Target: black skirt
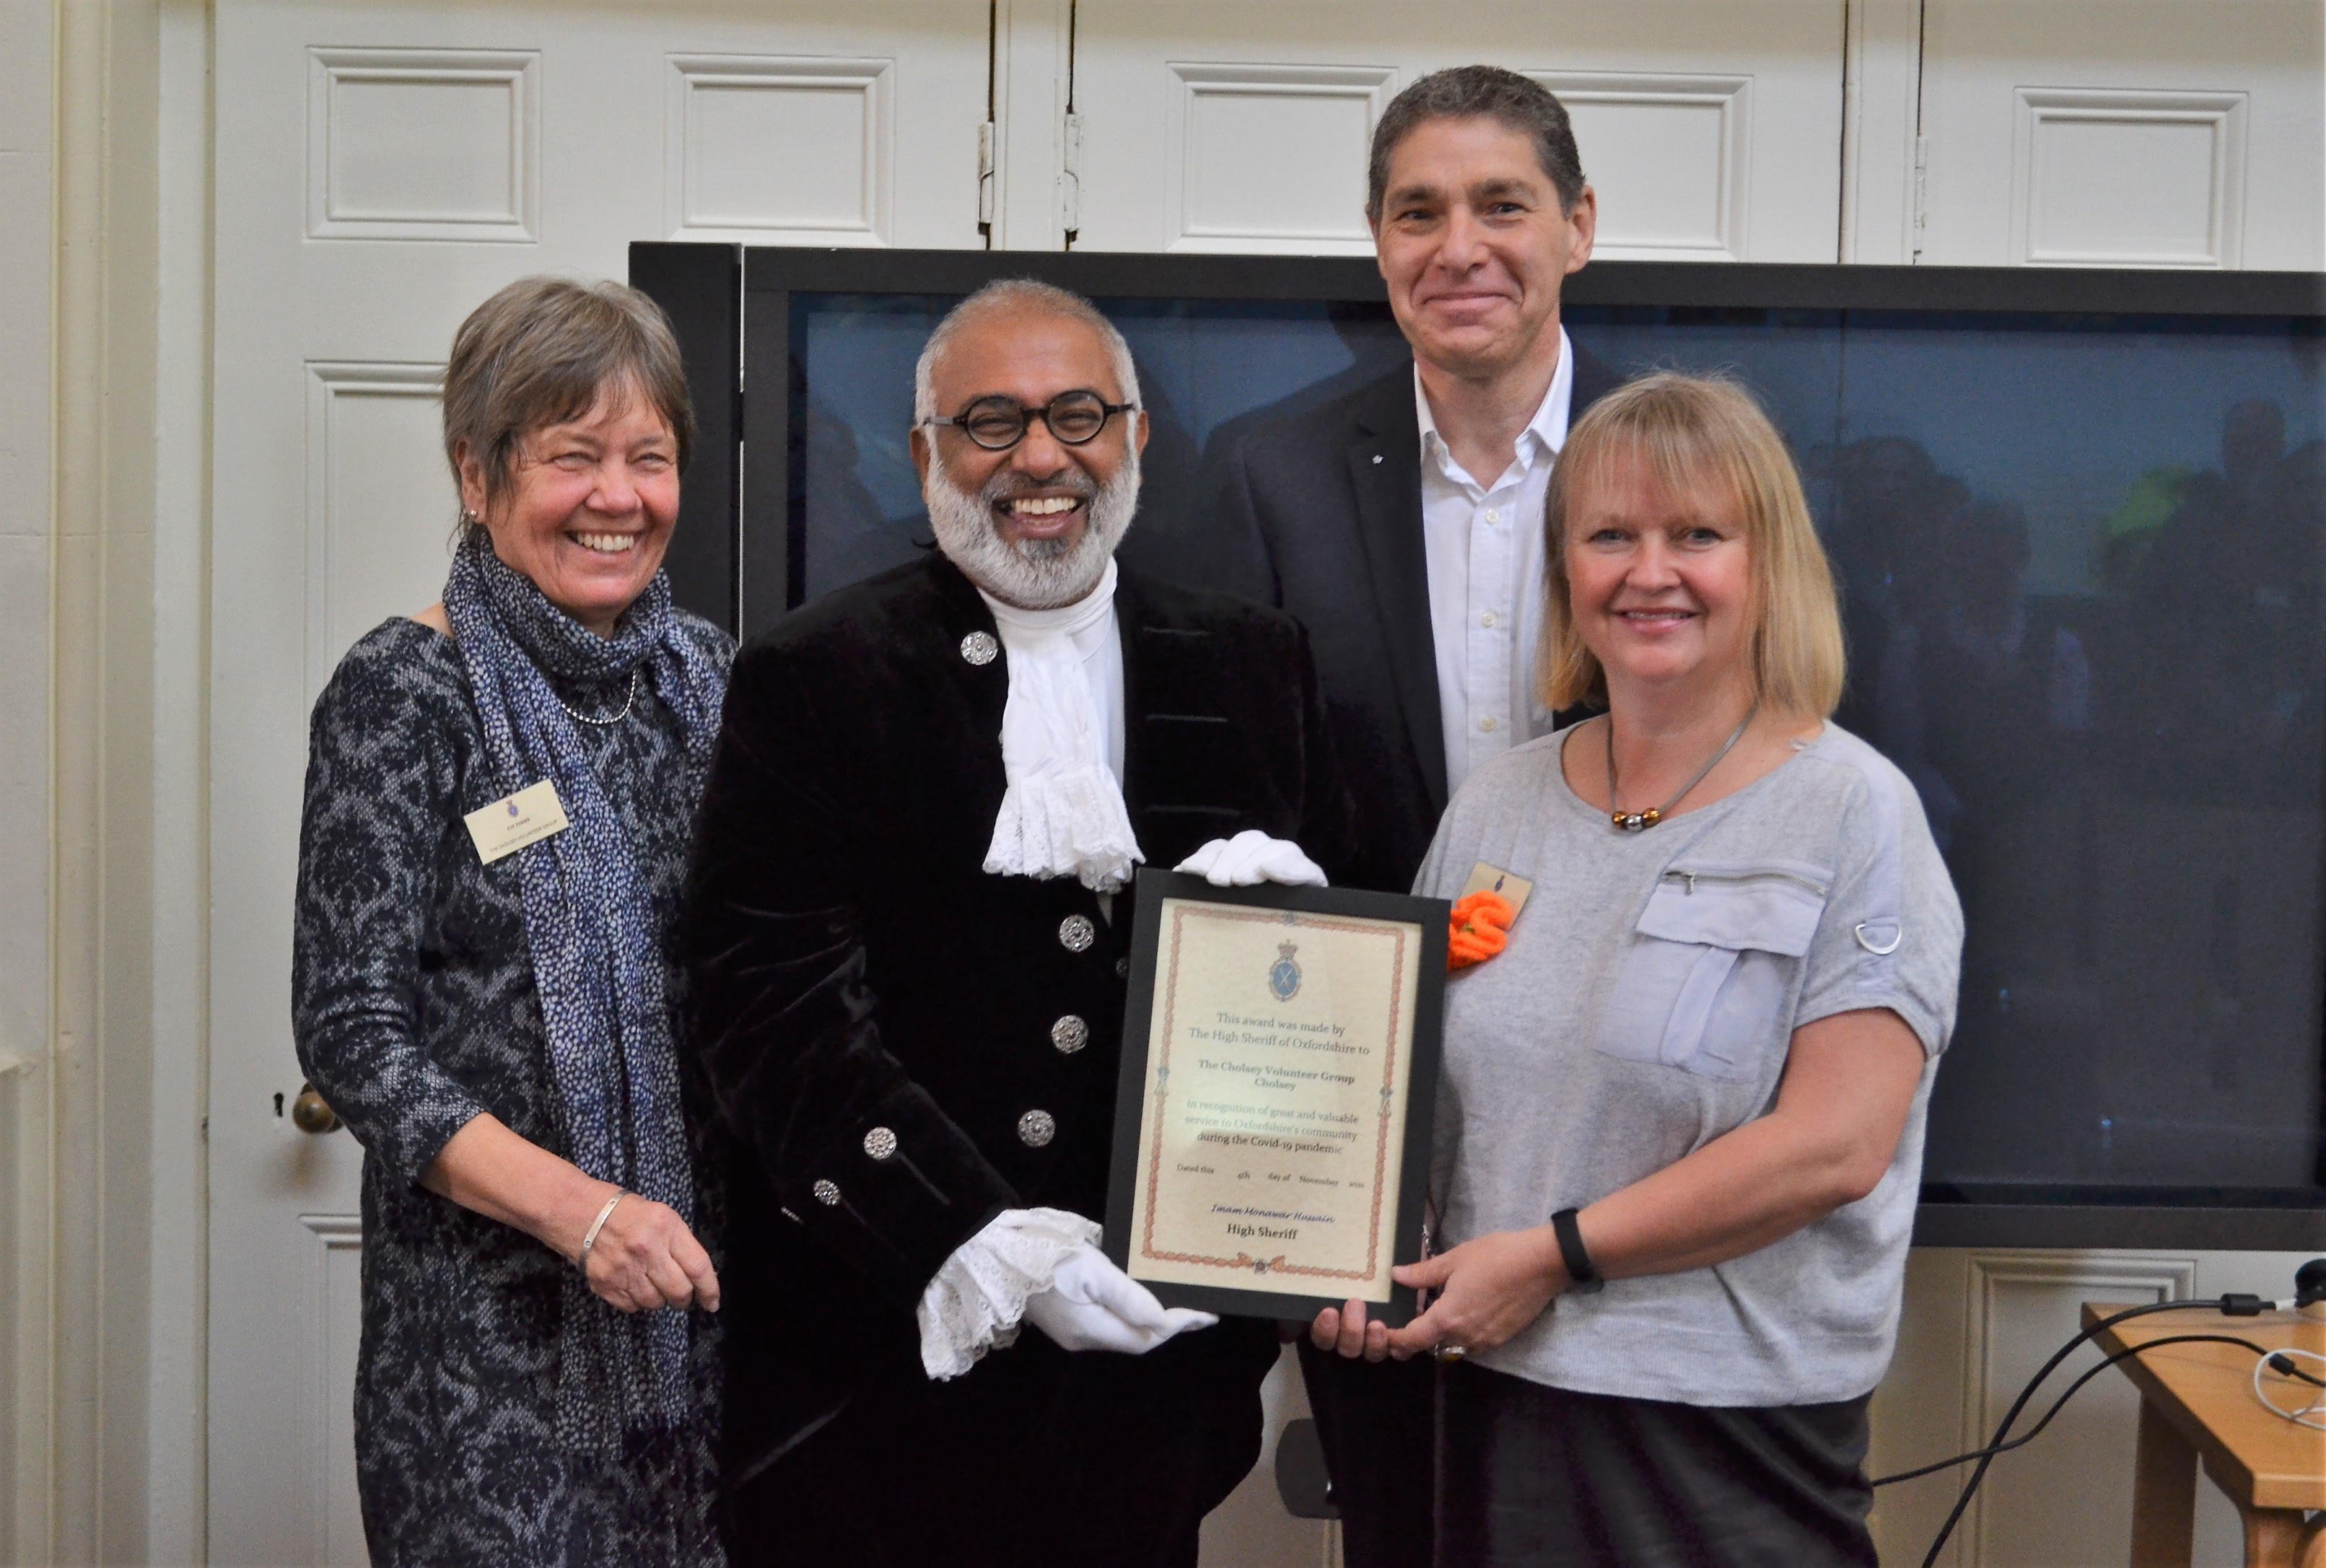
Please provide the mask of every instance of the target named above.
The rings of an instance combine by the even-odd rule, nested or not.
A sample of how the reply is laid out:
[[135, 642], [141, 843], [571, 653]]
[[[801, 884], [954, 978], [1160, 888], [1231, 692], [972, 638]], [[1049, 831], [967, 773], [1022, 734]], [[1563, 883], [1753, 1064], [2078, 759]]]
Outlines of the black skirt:
[[1873, 1496], [1862, 1467], [1868, 1445], [1867, 1396], [1836, 1403], [1767, 1407], [1710, 1407], [1570, 1392], [1465, 1363], [1441, 1364], [1437, 1383], [1436, 1568], [1875, 1568], [1876, 1555], [1865, 1522]]

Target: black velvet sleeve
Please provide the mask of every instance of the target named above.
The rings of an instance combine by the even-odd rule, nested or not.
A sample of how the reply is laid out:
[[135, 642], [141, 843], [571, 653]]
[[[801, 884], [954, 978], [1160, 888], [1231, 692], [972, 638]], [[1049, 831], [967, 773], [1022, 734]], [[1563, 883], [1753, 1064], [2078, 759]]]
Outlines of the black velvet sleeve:
[[[910, 1304], [949, 1255], [1001, 1210], [1021, 1205], [1010, 1185], [883, 1044], [881, 1007], [866, 978], [864, 917], [868, 899], [911, 897], [917, 879], [889, 858], [905, 826], [879, 809], [882, 782], [863, 776], [866, 738], [881, 719], [861, 703], [851, 719], [846, 691], [779, 647], [760, 646], [739, 658], [728, 699], [724, 727], [702, 801], [680, 951], [689, 972], [689, 1035], [729, 1149], [753, 1167], [736, 1192], [767, 1189], [816, 1241], [901, 1304]], [[895, 1157], [868, 1157], [867, 1135], [879, 1127], [894, 1135]]]

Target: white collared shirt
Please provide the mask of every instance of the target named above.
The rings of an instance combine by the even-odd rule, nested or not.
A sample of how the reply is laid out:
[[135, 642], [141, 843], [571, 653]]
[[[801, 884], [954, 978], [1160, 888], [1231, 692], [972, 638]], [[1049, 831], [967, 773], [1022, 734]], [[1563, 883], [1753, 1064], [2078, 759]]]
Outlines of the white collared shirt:
[[1558, 368], [1535, 416], [1518, 438], [1513, 462], [1492, 485], [1483, 486], [1458, 465], [1437, 431], [1417, 366], [1414, 388], [1420, 434], [1420, 483], [1426, 565], [1450, 799], [1476, 765], [1549, 730], [1551, 714], [1537, 700], [1533, 673], [1544, 618], [1542, 512], [1552, 463], [1566, 440], [1573, 392], [1573, 350], [1562, 327]]

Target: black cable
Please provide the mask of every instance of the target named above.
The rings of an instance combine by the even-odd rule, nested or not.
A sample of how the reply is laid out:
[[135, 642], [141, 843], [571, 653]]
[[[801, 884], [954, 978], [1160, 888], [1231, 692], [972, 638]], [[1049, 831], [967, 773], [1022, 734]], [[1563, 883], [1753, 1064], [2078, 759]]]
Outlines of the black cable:
[[[2163, 1336], [2110, 1355], [2079, 1377], [2053, 1403], [2033, 1427], [2020, 1436], [1987, 1448], [1975, 1450], [1912, 1470], [1878, 1478], [1868, 1483], [1876, 1488], [1921, 1478], [1976, 1460], [2008, 1452], [2033, 1441], [2084, 1385], [2117, 1363], [2165, 1345], [2200, 1342], [2229, 1344], [2253, 1351], [2256, 1356], [2272, 1362], [2273, 1369], [2283, 1371], [2278, 1352], [2233, 1335], [2199, 1334]], [[2326, 1381], [2296, 1370], [2289, 1375], [2324, 1388]]]
[[1921, 1568], [1934, 1568], [1939, 1556], [2014, 1423], [2043, 1381], [2078, 1348], [2098, 1333], [2131, 1319], [2172, 1310], [2210, 1307], [2227, 1315], [2255, 1316], [2267, 1305], [2259, 1297], [2245, 1294], [2227, 1294], [2220, 1297], [2155, 1303], [2123, 1310], [2084, 1328], [2059, 1349], [2026, 1384], [2004, 1417], [1967, 1481], [1923, 1559]]
[[2271, 1369], [2284, 1377], [2326, 1389], [2326, 1380], [2301, 1370], [2284, 1350], [2268, 1353], [2266, 1359]]

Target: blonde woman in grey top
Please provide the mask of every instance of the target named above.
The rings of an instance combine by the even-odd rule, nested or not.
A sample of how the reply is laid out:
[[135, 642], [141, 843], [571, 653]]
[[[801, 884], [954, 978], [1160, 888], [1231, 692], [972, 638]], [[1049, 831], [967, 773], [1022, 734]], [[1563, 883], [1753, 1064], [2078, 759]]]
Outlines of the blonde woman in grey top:
[[1451, 979], [1433, 1183], [1438, 1251], [1398, 1276], [1435, 1296], [1404, 1330], [1366, 1322], [1360, 1303], [1318, 1315], [1316, 1341], [1349, 1356], [1440, 1356], [1437, 1561], [1442, 1564], [1868, 1563], [1865, 1403], [1892, 1354], [1931, 1084], [1954, 1022], [1960, 909], [1912, 790], [1898, 769], [1827, 719], [1841, 693], [1844, 658], [1832, 582], [1782, 441], [1748, 395], [1730, 384], [1659, 375], [1609, 394], [1573, 431], [1547, 498], [1547, 700], [1556, 709], [1590, 698], [1609, 710], [1482, 767], [1450, 805], [1416, 891], [1458, 898], [1482, 867], [1533, 883], [1503, 951]]

